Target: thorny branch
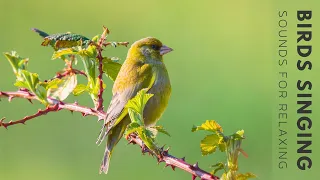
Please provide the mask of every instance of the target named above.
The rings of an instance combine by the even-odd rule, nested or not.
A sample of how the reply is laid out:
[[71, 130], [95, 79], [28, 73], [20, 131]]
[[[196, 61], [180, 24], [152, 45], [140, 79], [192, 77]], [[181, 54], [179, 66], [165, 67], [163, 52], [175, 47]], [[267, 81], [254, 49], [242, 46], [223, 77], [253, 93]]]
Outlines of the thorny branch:
[[96, 108], [98, 111], [102, 111], [104, 107], [103, 106], [103, 90], [104, 92], [103, 83], [103, 63], [102, 48], [103, 44], [105, 41], [106, 37], [109, 33], [109, 32], [108, 28], [104, 27], [104, 30], [98, 43], [97, 46], [98, 53], [97, 58], [99, 61], [98, 68], [99, 72], [99, 76], [98, 74], [100, 88], [99, 88], [97, 104], [96, 103]]
[[[17, 124], [23, 124], [27, 121], [46, 114], [50, 112], [55, 112], [59, 111], [63, 109], [71, 111], [80, 112], [84, 116], [90, 115], [98, 117], [100, 119], [104, 119], [107, 113], [98, 111], [94, 109], [78, 105], [77, 103], [65, 103], [61, 101], [49, 97], [48, 100], [50, 106], [43, 110], [38, 110], [38, 112], [32, 115], [27, 116], [22, 119], [15, 121], [4, 122], [4, 118], [0, 119], [0, 127], [6, 127]], [[219, 178], [203, 170], [199, 167], [197, 163], [193, 165], [190, 164], [185, 161], [185, 158], [177, 158], [172, 155], [168, 154], [168, 149], [166, 150], [160, 147], [160, 155], [152, 154], [158, 158], [158, 163], [162, 162], [166, 162], [166, 167], [170, 165], [174, 171], [176, 167], [185, 171], [191, 174], [193, 180], [197, 177], [201, 178], [201, 180], [218, 180]], [[10, 102], [14, 98], [21, 98], [29, 100], [30, 102], [33, 100], [37, 100], [37, 97], [35, 95], [24, 89], [20, 89], [19, 91], [13, 92], [6, 92], [0, 91], [0, 98], [3, 97], [8, 98]], [[135, 144], [139, 145], [142, 149], [143, 153], [147, 152], [151, 152], [144, 146], [142, 141], [137, 135], [131, 134], [128, 139], [129, 143]]]
[[[98, 96], [98, 100], [95, 109], [83, 106], [79, 106], [77, 102], [73, 103], [65, 103], [57, 99], [50, 97], [46, 98], [49, 104], [45, 109], [39, 110], [34, 114], [15, 121], [4, 122], [5, 118], [0, 119], [0, 127], [6, 128], [9, 126], [19, 124], [25, 124], [27, 121], [46, 114], [50, 112], [56, 112], [62, 110], [68, 110], [72, 112], [80, 112], [84, 116], [90, 115], [98, 117], [98, 120], [105, 119], [107, 115], [103, 110], [103, 78], [102, 80], [103, 71], [102, 67], [103, 65], [102, 46], [107, 47], [105, 46], [111, 45], [115, 46], [120, 45], [127, 46], [129, 42], [118, 42], [115, 44], [111, 42], [105, 42], [106, 37], [109, 33], [108, 29], [104, 27], [104, 31], [99, 41], [96, 45], [97, 49], [97, 58], [99, 61], [99, 75], [98, 75], [100, 86]], [[142, 140], [135, 134], [131, 134], [128, 138], [129, 143], [135, 144], [139, 145], [142, 149], [142, 153], [148, 152], [154, 156], [157, 157], [158, 163], [162, 162], [166, 162], [166, 167], [171, 166], [173, 170], [177, 167], [191, 174], [193, 180], [198, 177], [202, 180], [218, 180], [219, 178], [199, 168], [198, 163], [192, 165], [186, 162], [184, 158], [177, 158], [167, 152], [170, 149], [159, 148], [159, 154], [155, 154], [151, 151], [144, 145]], [[10, 101], [14, 98], [19, 98], [26, 99], [32, 103], [32, 100], [39, 100], [36, 95], [26, 89], [22, 88], [20, 90], [13, 92], [6, 92], [0, 91], [0, 98], [6, 98]], [[86, 76], [87, 75], [83, 72], [72, 68], [70, 63], [70, 68], [66, 69], [63, 73], [59, 73], [53, 78], [62, 78], [69, 75], [73, 73], [82, 75]]]

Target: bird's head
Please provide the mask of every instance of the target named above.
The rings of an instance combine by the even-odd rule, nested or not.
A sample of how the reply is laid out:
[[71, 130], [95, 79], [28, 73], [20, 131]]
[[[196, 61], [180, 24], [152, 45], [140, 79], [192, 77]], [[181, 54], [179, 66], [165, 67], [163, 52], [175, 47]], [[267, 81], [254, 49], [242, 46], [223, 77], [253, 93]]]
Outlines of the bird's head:
[[129, 54], [139, 58], [139, 59], [150, 60], [156, 60], [162, 61], [162, 56], [174, 50], [162, 44], [158, 39], [152, 37], [148, 37], [137, 41], [134, 43], [132, 45], [129, 51], [130, 52]]

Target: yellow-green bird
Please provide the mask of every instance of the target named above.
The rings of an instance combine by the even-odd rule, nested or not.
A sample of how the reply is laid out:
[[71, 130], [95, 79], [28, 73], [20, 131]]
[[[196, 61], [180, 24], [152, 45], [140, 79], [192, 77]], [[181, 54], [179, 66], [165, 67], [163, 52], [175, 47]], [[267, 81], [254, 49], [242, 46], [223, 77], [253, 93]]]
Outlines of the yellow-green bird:
[[127, 126], [131, 121], [125, 106], [129, 100], [136, 96], [139, 91], [147, 87], [148, 93], [154, 94], [147, 103], [144, 110], [144, 122], [146, 127], [154, 126], [157, 121], [161, 116], [166, 108], [171, 94], [171, 86], [169, 76], [163, 60], [163, 55], [172, 51], [172, 49], [162, 44], [157, 38], [148, 37], [134, 42], [128, 52], [126, 60], [122, 66], [113, 86], [113, 96], [107, 111], [107, 117], [105, 120], [97, 142], [99, 145], [107, 135], [107, 143], [100, 169], [100, 173], [107, 173], [112, 152], [114, 147], [122, 137]]

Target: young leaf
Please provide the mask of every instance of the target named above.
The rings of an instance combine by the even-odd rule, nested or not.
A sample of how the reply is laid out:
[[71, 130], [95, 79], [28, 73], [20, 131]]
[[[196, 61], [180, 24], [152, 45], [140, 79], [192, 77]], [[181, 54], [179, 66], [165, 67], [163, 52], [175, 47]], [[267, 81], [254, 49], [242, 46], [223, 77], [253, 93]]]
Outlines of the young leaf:
[[54, 89], [54, 88], [58, 88], [59, 87], [59, 83], [60, 84], [64, 81], [61, 79], [56, 78], [52, 80], [47, 82], [40, 82], [39, 84], [47, 90], [51, 88]]
[[216, 134], [210, 134], [212, 135], [207, 135], [203, 140], [202, 139], [200, 144], [202, 155], [207, 155], [212, 153], [215, 152], [217, 147], [219, 143], [220, 137]]
[[25, 70], [21, 70], [21, 76], [23, 77], [24, 81], [24, 83], [29, 90], [33, 92], [35, 92], [38, 84], [39, 83], [39, 79], [38, 74], [34, 73], [30, 73], [30, 72]]
[[162, 127], [164, 126], [153, 126], [155, 127], [150, 127], [153, 129], [157, 131], [158, 132], [165, 134], [169, 136], [172, 136], [167, 132], [169, 131], [167, 131]]
[[[89, 92], [95, 95], [96, 97], [98, 95], [100, 88], [100, 79], [98, 78], [96, 78], [95, 85], [93, 88], [93, 90], [92, 88]], [[103, 88], [105, 89], [106, 88], [106, 84], [103, 83]]]
[[15, 86], [19, 87], [20, 88], [24, 88], [28, 89], [30, 87], [23, 81], [21, 81], [17, 80], [14, 85]]
[[91, 40], [92, 42], [97, 43], [99, 39], [99, 35], [94, 36]]
[[237, 140], [244, 139], [244, 130], [240, 130], [238, 131], [234, 134], [232, 135], [232, 139]]
[[221, 135], [219, 138], [218, 147], [221, 152], [225, 152], [227, 147], [227, 145], [225, 141], [225, 137]]
[[192, 132], [194, 132], [200, 130], [204, 130], [208, 131], [217, 132], [215, 131], [223, 132], [223, 129], [222, 128], [216, 121], [212, 120], [208, 120], [200, 126], [195, 126], [192, 128]]
[[96, 68], [96, 64], [97, 64], [95, 60], [93, 60], [87, 56], [81, 56], [84, 66], [86, 75], [87, 75], [88, 81], [88, 87], [91, 89], [93, 89], [95, 84], [96, 78], [96, 73], [95, 75]]
[[48, 89], [48, 96], [50, 96], [54, 98], [60, 98], [58, 99], [63, 100], [67, 98], [69, 94], [73, 91], [77, 84], [77, 78], [75, 74], [72, 75], [63, 77], [61, 80], [62, 80], [57, 86], [57, 88], [52, 88]]
[[154, 94], [147, 94], [147, 89], [143, 89], [139, 91], [135, 97], [128, 101], [127, 105], [126, 103], [126, 108], [131, 109], [142, 115], [143, 115], [143, 110], [147, 102], [153, 95]]
[[112, 81], [116, 81], [115, 80], [120, 70], [121, 66], [122, 65], [118, 63], [113, 61], [109, 58], [104, 58], [103, 61], [103, 70], [106, 76], [108, 76]]
[[12, 67], [13, 71], [17, 77], [18, 80], [22, 80], [20, 74], [20, 70], [25, 70], [28, 62], [28, 58], [22, 58], [16, 53], [18, 52], [13, 51], [10, 53], [4, 53], [5, 56], [9, 62]]
[[142, 126], [136, 122], [133, 122], [129, 124], [126, 129], [125, 136], [126, 137], [132, 133], [137, 132], [139, 133], [140, 132], [141, 134], [142, 130], [143, 126]]
[[247, 173], [243, 174], [237, 174], [236, 179], [237, 180], [246, 180], [250, 178], [256, 178], [257, 176], [255, 174], [251, 173]]
[[78, 84], [73, 91], [73, 93], [76, 97], [77, 96], [81, 94], [87, 90], [87, 86], [83, 84]]
[[131, 108], [126, 108], [128, 109], [128, 113], [131, 120], [131, 122], [133, 122], [137, 123], [142, 126], [144, 125], [143, 119], [142, 115], [138, 113], [138, 112]]
[[79, 55], [89, 57], [87, 58], [95, 59], [97, 55], [97, 53], [96, 46], [94, 45], [90, 45], [85, 49], [81, 49], [83, 50], [79, 51]]
[[219, 171], [221, 170], [225, 170], [225, 165], [222, 163], [220, 162], [216, 164], [211, 166], [211, 167], [215, 169], [211, 171], [211, 174], [214, 175]]
[[68, 48], [66, 49], [61, 49], [57, 51], [55, 51], [52, 57], [53, 60], [59, 58], [65, 59], [64, 58], [64, 57], [62, 56], [74, 54], [78, 54], [78, 51], [73, 48]]

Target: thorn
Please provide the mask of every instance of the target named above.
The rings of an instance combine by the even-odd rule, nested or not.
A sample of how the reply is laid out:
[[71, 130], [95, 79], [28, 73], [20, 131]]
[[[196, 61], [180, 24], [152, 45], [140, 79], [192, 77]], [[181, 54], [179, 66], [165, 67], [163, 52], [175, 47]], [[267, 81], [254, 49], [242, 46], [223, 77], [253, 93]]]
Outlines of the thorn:
[[2, 122], [7, 118], [4, 117], [0, 119], [0, 126], [2, 126], [7, 129], [8, 129], [7, 126]]
[[164, 150], [165, 145], [164, 145], [160, 148], [161, 151], [165, 151]]
[[176, 166], [175, 166], [171, 164], [166, 164], [165, 167], [171, 166], [172, 170], [175, 171]]
[[78, 102], [76, 101], [75, 100], [74, 105], [78, 105]]
[[143, 144], [141, 148], [142, 154], [144, 155], [147, 151], [148, 153], [148, 150], [145, 144]]
[[128, 141], [128, 145], [131, 144], [137, 144], [131, 139]]
[[198, 163], [197, 161], [197, 163], [193, 164], [191, 168], [194, 169], [198, 169], [199, 168]]
[[197, 176], [193, 175], [192, 176], [192, 180], [195, 180]]
[[163, 151], [163, 155], [167, 155], [170, 148], [169, 146], [167, 149]]
[[73, 112], [75, 111], [71, 110], [70, 111], [73, 116]]
[[164, 162], [163, 158], [161, 156], [157, 156], [158, 165], [162, 162]]
[[83, 117], [87, 116], [87, 114], [82, 112], [81, 113]]
[[185, 161], [185, 157], [183, 157], [179, 160], [184, 161]]
[[26, 99], [32, 104], [33, 104], [32, 100], [30, 99]]
[[9, 102], [11, 102], [14, 97], [13, 96], [9, 96], [8, 99]]

